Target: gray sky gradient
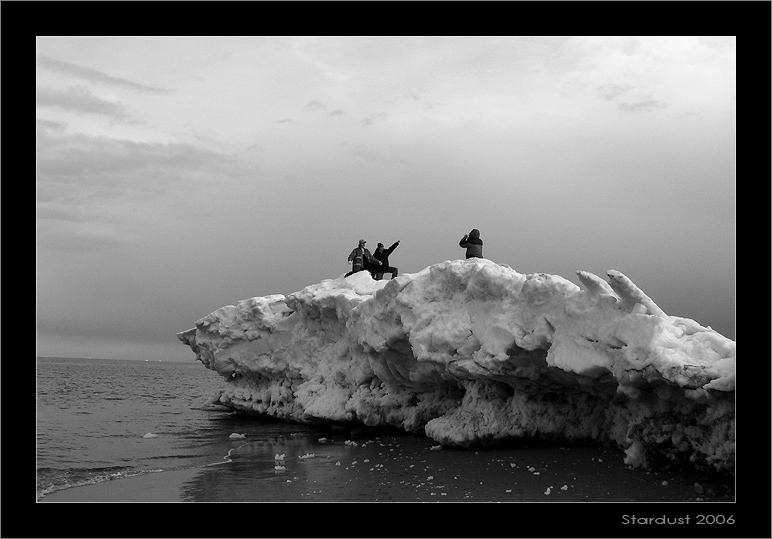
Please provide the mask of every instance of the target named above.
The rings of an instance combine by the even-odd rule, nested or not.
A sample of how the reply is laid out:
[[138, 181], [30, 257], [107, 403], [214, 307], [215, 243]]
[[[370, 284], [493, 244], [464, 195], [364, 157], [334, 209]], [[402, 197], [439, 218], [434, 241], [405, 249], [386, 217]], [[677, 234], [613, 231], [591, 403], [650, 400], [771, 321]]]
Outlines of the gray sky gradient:
[[292, 292], [348, 271], [347, 255], [363, 237], [369, 248], [402, 240], [390, 261], [406, 274], [464, 254], [457, 241], [472, 228], [480, 229], [486, 257], [525, 273], [554, 273], [578, 283], [576, 269], [603, 275], [610, 269], [622, 271], [669, 314], [689, 317], [735, 339], [735, 120], [736, 51], [734, 37], [191, 37], [37, 37], [37, 355], [193, 361], [193, 353], [174, 336], [213, 310], [249, 297]]

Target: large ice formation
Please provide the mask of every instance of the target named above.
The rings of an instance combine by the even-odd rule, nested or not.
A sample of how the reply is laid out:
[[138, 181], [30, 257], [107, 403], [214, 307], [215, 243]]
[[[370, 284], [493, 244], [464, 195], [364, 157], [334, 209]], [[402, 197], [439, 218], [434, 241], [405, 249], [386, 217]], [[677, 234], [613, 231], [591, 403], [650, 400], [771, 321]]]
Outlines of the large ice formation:
[[567, 441], [593, 441], [622, 449], [628, 465], [653, 467], [669, 462], [688, 465], [692, 469], [734, 476], [735, 456], [735, 342], [690, 319], [667, 315], [621, 272], [608, 271], [608, 282], [588, 272], [576, 272], [583, 288], [559, 276], [539, 273], [525, 275], [486, 259], [451, 260], [387, 281], [374, 281], [366, 271], [316, 284], [292, 294], [250, 298], [219, 309], [196, 322], [195, 328], [177, 334], [180, 340], [191, 347], [203, 364], [229, 380], [219, 397], [219, 404], [298, 422], [359, 422], [369, 426], [389, 425], [424, 434], [442, 444], [458, 446], [482, 445], [517, 437]]

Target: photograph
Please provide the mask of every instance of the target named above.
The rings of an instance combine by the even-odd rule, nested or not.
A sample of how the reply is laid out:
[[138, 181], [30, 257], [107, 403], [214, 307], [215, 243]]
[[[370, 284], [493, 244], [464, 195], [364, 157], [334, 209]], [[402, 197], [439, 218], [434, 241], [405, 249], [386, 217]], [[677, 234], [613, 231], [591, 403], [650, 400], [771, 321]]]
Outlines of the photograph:
[[735, 36], [36, 36], [36, 503], [42, 512], [54, 504], [258, 502], [274, 509], [357, 511], [360, 505], [451, 515], [458, 510], [529, 512], [559, 521], [550, 533], [577, 525], [576, 537], [607, 535], [556, 516], [565, 511], [612, 513], [612, 536], [730, 536], [738, 526], [736, 475], [736, 329], [737, 41]]

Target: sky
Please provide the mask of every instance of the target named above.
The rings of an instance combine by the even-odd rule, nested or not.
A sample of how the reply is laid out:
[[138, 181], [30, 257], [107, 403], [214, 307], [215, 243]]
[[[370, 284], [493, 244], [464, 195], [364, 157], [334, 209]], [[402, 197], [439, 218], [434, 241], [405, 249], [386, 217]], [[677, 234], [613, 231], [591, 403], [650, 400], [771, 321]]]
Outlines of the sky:
[[577, 269], [603, 276], [612, 268], [625, 274], [670, 315], [688, 317], [735, 338], [736, 176], [736, 45], [734, 37], [516, 37], [36, 37], [36, 307], [38, 356], [195, 361], [195, 354], [175, 336], [212, 311], [250, 297], [291, 293], [349, 271], [348, 255], [362, 238], [370, 250], [401, 240], [389, 261], [403, 273], [415, 273], [434, 263], [465, 257], [458, 240], [473, 228], [479, 228], [485, 257], [524, 273], [556, 273], [578, 284]]

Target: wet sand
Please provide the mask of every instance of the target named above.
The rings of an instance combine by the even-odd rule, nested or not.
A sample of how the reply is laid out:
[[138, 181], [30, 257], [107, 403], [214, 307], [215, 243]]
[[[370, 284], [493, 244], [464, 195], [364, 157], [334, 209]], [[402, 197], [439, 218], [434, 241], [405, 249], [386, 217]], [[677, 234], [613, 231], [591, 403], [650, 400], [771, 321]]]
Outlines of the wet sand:
[[[233, 453], [232, 461], [192, 469], [154, 473], [62, 490], [43, 497], [42, 502], [547, 502], [735, 502], [734, 494], [725, 485], [707, 484], [664, 472], [650, 472], [625, 466], [622, 452], [591, 446], [529, 446], [472, 450], [440, 449], [427, 439], [408, 436], [380, 436], [358, 442], [332, 436], [321, 442], [266, 447], [244, 443]], [[274, 452], [283, 449], [284, 459], [276, 461]]]
[[[161, 472], [58, 491], [43, 498], [37, 509], [62, 515], [45, 519], [42, 524], [60, 530], [60, 523], [98, 513], [119, 523], [122, 537], [162, 536], [171, 533], [176, 537], [632, 537], [728, 537], [726, 527], [694, 525], [699, 513], [723, 520], [736, 515], [739, 528], [747, 519], [740, 518], [733, 493], [668, 473], [650, 472], [625, 466], [622, 452], [591, 446], [529, 446], [472, 450], [440, 449], [427, 438], [389, 435], [353, 441], [333, 436], [320, 442], [316, 436], [281, 436], [269, 441], [235, 442], [228, 461], [191, 469]], [[139, 512], [127, 513], [125, 502], [248, 502], [238, 505], [187, 503], [143, 503]], [[676, 525], [639, 524], [642, 519], [682, 519]], [[274, 458], [280, 452], [284, 460]]]

